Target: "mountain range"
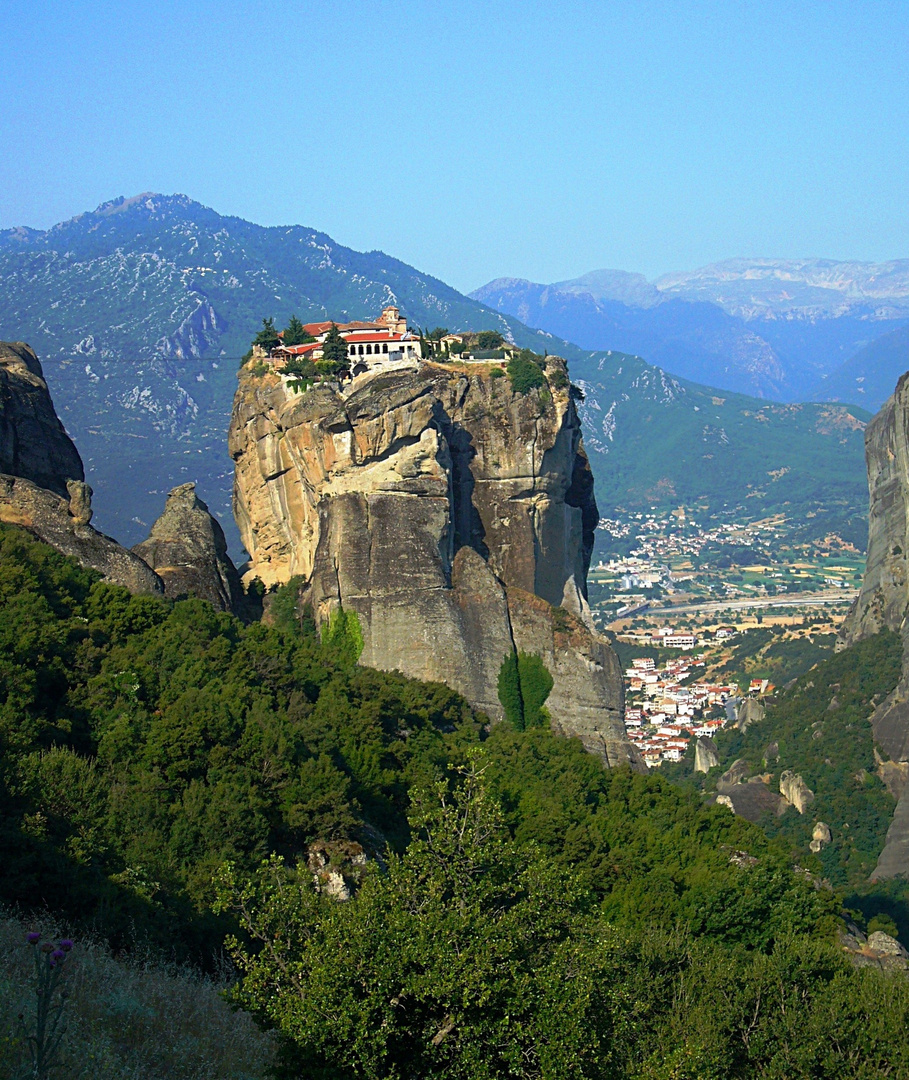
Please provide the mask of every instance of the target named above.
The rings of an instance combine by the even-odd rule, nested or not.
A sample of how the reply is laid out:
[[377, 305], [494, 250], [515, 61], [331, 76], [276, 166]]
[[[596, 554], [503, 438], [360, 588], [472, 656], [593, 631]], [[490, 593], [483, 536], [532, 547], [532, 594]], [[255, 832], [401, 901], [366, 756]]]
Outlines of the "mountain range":
[[909, 349], [875, 346], [894, 339], [894, 332], [909, 324], [909, 259], [883, 264], [807, 260], [735, 259], [649, 282], [643, 275], [610, 270], [595, 271], [572, 280], [545, 285], [514, 278], [498, 278], [470, 294], [475, 300], [590, 349], [612, 349], [636, 353], [680, 376], [725, 389], [780, 401], [814, 400], [856, 402], [873, 411], [880, 407], [909, 363]]
[[[27, 341], [41, 357], [58, 412], [79, 447], [95, 492], [95, 522], [127, 544], [144, 538], [169, 489], [191, 479], [222, 523], [234, 551], [240, 548], [230, 509], [233, 468], [226, 450], [226, 432], [239, 360], [266, 315], [282, 326], [292, 313], [303, 319], [373, 317], [387, 302], [399, 305], [413, 326], [496, 330], [520, 346], [564, 356], [585, 388], [584, 425], [597, 477], [597, 497], [604, 516], [618, 505], [702, 498], [711, 507], [755, 505], [762, 498], [785, 503], [788, 486], [800, 506], [802, 493], [860, 514], [865, 504], [861, 410], [773, 410], [765, 400], [710, 388], [728, 385], [703, 357], [726, 355], [729, 372], [739, 373], [752, 363], [755, 380], [792, 381], [766, 326], [805, 334], [813, 324], [801, 318], [761, 319], [762, 337], [738, 314], [716, 302], [687, 297], [708, 287], [701, 279], [652, 285], [639, 275], [600, 273], [561, 286], [557, 296], [586, 306], [596, 327], [596, 306], [611, 304], [642, 341], [625, 351], [644, 354], [674, 373], [618, 351], [619, 340], [595, 350], [588, 334], [528, 327], [548, 304], [530, 304], [516, 313], [488, 288], [471, 297], [381, 252], [358, 253], [304, 226], [266, 227], [219, 214], [184, 196], [143, 195], [114, 200], [45, 231], [19, 228], [0, 231], [0, 338]], [[863, 334], [900, 323], [892, 311], [873, 317], [857, 299], [849, 312], [816, 323], [848, 352]], [[785, 479], [756, 496], [782, 468]]]

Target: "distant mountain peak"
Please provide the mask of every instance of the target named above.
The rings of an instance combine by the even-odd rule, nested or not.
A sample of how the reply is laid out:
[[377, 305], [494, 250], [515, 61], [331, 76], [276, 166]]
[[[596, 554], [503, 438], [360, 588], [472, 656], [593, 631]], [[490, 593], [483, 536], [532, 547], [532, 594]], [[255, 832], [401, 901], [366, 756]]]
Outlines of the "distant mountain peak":
[[[145, 192], [131, 197], [120, 196], [116, 198], [102, 203], [93, 211], [94, 215], [107, 216], [125, 211], [145, 200], [150, 210], [154, 207], [154, 200], [162, 199], [167, 197], [153, 192]], [[184, 196], [175, 196], [175, 198], [187, 198]]]

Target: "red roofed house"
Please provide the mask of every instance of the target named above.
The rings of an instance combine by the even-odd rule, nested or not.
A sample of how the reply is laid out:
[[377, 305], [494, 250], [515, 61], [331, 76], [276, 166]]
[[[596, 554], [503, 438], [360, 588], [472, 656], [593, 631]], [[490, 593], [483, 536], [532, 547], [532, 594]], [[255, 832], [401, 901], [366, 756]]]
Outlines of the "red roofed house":
[[[356, 376], [376, 367], [401, 361], [414, 362], [422, 358], [422, 349], [419, 337], [409, 330], [397, 307], [390, 305], [384, 308], [379, 318], [373, 321], [357, 321], [346, 324], [336, 324], [341, 335], [347, 342], [352, 376]], [[323, 343], [332, 325], [331, 320], [304, 324], [305, 331], [318, 340], [307, 344], [290, 346], [279, 345], [272, 352], [270, 357], [280, 369], [291, 357], [305, 357], [314, 361], [321, 359]]]

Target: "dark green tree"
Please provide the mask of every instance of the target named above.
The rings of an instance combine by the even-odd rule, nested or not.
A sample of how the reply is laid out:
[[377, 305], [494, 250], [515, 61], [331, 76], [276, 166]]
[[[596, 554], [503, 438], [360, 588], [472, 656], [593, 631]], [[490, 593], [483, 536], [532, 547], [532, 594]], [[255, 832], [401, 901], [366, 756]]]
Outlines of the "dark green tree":
[[323, 354], [322, 359], [324, 363], [332, 363], [336, 374], [341, 374], [349, 370], [348, 344], [341, 334], [336, 324], [332, 323], [330, 328], [324, 340], [322, 350]]
[[263, 327], [256, 335], [252, 342], [253, 346], [259, 346], [268, 351], [278, 346], [282, 342], [274, 326], [274, 322], [273, 318], [265, 318], [263, 321]]
[[517, 653], [511, 652], [503, 660], [499, 671], [497, 688], [499, 700], [503, 707], [506, 719], [519, 731], [523, 731], [525, 726], [523, 703], [521, 693], [520, 678]]
[[477, 334], [477, 348], [484, 351], [500, 348], [504, 343], [504, 338], [498, 331], [482, 331]]
[[520, 652], [517, 658], [520, 691], [523, 704], [524, 726], [528, 728], [543, 726], [549, 722], [549, 716], [543, 706], [553, 687], [553, 678], [539, 655]]
[[540, 365], [520, 354], [510, 358], [506, 369], [513, 388], [518, 393], [525, 394], [534, 389], [540, 389], [546, 384], [545, 376]]
[[289, 346], [299, 345], [314, 342], [315, 338], [306, 332], [303, 325], [295, 315], [291, 315], [283, 334], [283, 344]]

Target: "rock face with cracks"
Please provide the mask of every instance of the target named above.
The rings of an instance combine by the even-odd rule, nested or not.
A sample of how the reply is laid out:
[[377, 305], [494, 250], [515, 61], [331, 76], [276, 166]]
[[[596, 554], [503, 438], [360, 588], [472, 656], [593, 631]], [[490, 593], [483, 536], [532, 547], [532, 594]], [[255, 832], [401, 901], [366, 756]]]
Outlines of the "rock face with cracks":
[[576, 737], [611, 764], [641, 761], [624, 734], [622, 677], [615, 653], [593, 630], [586, 598], [586, 579], [597, 516], [591, 472], [581, 443], [579, 422], [561, 359], [548, 359], [545, 386], [522, 394], [483, 364], [423, 364], [418, 368], [369, 372], [340, 388], [322, 384], [296, 394], [284, 377], [241, 369], [228, 439], [235, 466], [234, 510], [250, 560], [245, 573], [269, 586], [301, 577], [303, 594], [320, 625], [339, 608], [357, 613], [363, 636], [362, 664], [449, 684], [494, 719], [503, 716], [496, 684], [503, 660], [516, 650], [539, 655], [555, 681], [546, 705], [556, 730]]
[[242, 607], [243, 595], [238, 573], [227, 553], [227, 545], [223, 531], [206, 506], [195, 494], [195, 483], [187, 483], [170, 490], [164, 511], [154, 524], [149, 538], [132, 549], [163, 580], [165, 593], [169, 598], [187, 594], [207, 600], [220, 610], [238, 612]]
[[[865, 446], [870, 498], [867, 561], [861, 590], [842, 625], [837, 644], [840, 649], [887, 628], [901, 634], [904, 647], [902, 677], [893, 692], [877, 707], [871, 719], [875, 742], [889, 760], [881, 763], [893, 775], [909, 767], [909, 581], [909, 380], [909, 372], [899, 378], [895, 391], [865, 430]], [[909, 875], [909, 792], [901, 782], [899, 799], [873, 879]]]
[[57, 416], [36, 354], [26, 344], [0, 342], [0, 522], [20, 526], [85, 566], [100, 572], [106, 580], [125, 586], [134, 592], [164, 593], [160, 579], [141, 559], [91, 527], [91, 489], [85, 482], [81, 458]]

